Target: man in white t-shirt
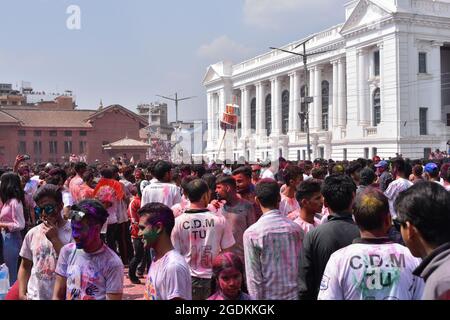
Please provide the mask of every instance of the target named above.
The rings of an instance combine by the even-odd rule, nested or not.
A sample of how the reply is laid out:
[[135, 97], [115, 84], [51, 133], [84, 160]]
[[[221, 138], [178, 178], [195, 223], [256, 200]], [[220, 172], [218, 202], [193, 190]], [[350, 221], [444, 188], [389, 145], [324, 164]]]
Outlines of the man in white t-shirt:
[[142, 194], [141, 207], [145, 206], [147, 203], [156, 202], [164, 204], [170, 208], [176, 204], [181, 202], [181, 192], [179, 188], [174, 184], [170, 183], [171, 179], [171, 166], [168, 162], [160, 160], [155, 165], [153, 169], [152, 173], [157, 180], [145, 187]]
[[298, 209], [297, 216], [294, 222], [298, 224], [303, 230], [305, 235], [311, 230], [317, 227], [322, 222], [316, 216], [316, 214], [322, 212], [323, 204], [323, 197], [321, 193], [321, 189], [322, 181], [314, 179], [310, 179], [300, 183], [296, 193], [296, 199], [300, 205], [300, 209]]
[[409, 249], [399, 244], [391, 242], [389, 238], [389, 230], [392, 224], [388, 200], [381, 191], [373, 188], [367, 188], [357, 196], [354, 211], [354, 217], [359, 228], [361, 237], [354, 240], [353, 244], [345, 247], [333, 253], [327, 263], [320, 286], [318, 300], [415, 300], [421, 298], [424, 286], [423, 280], [413, 275], [413, 271], [419, 266], [420, 260], [413, 257]]
[[406, 174], [406, 164], [403, 159], [399, 158], [393, 162], [393, 175], [395, 178], [395, 180], [391, 182], [384, 193], [389, 200], [389, 207], [391, 215], [395, 218], [397, 215], [394, 207], [394, 203], [399, 193], [407, 189], [414, 184], [408, 180]]
[[75, 242], [64, 246], [61, 250], [56, 267], [56, 281], [53, 294], [53, 300], [121, 300], [123, 292], [124, 266], [118, 255], [114, 252], [104, 243], [100, 237], [100, 231], [108, 217], [108, 213], [100, 202], [96, 200], [84, 200], [73, 206], [70, 214], [72, 233]]
[[166, 206], [160, 203], [149, 203], [140, 209], [138, 213], [140, 217], [139, 224], [139, 236], [143, 236], [144, 246], [147, 250], [153, 247], [154, 251], [154, 259], [150, 267], [145, 286], [144, 297], [147, 300], [192, 300], [192, 295], [191, 278], [189, 266], [182, 255], [174, 249], [171, 240], [171, 234], [175, 221], [172, 210]]
[[190, 267], [192, 280], [192, 296], [193, 300], [206, 300], [211, 294], [210, 285], [212, 274], [212, 261], [219, 253], [232, 247], [235, 243], [231, 228], [223, 216], [211, 212], [207, 209], [210, 198], [210, 191], [206, 182], [200, 179], [197, 179], [187, 184], [186, 189], [187, 194], [190, 201], [190, 207], [181, 215], [175, 219], [175, 225], [172, 232], [171, 238], [175, 249], [182, 254]]
[[51, 300], [53, 295], [53, 290], [56, 277], [55, 271], [58, 256], [62, 247], [63, 246], [73, 241], [71, 231], [70, 223], [64, 220], [60, 213], [63, 207], [62, 195], [59, 189], [56, 185], [48, 184], [38, 189], [34, 196], [34, 200], [37, 205], [35, 208], [35, 214], [41, 218], [43, 223], [29, 230], [24, 239], [20, 253], [22, 259], [18, 274], [19, 286], [19, 297], [23, 300]]

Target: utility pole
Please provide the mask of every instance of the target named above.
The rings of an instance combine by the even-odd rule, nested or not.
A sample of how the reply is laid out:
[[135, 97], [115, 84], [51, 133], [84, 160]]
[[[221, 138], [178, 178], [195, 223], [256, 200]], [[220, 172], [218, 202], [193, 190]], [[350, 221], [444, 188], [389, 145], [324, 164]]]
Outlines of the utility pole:
[[175, 102], [176, 110], [176, 123], [178, 123], [178, 102], [180, 101], [192, 99], [197, 97], [195, 96], [188, 97], [184, 98], [180, 98], [179, 100], [177, 93], [175, 93], [175, 98], [165, 97], [167, 96], [157, 95], [157, 96], [165, 99], [170, 100]]
[[310, 40], [316, 36], [314, 35], [294, 47], [294, 49], [300, 47], [301, 45], [303, 49], [303, 53], [300, 53], [278, 48], [274, 47], [270, 47], [270, 49], [277, 50], [296, 55], [302, 56], [303, 60], [304, 69], [305, 89], [305, 93], [304, 102], [306, 106], [306, 112], [299, 112], [298, 115], [300, 117], [301, 121], [305, 123], [305, 127], [307, 139], [307, 159], [311, 161], [310, 138], [309, 115], [309, 104], [313, 102], [314, 98], [309, 96], [309, 87], [307, 77], [308, 71], [307, 67], [308, 57], [314, 55], [325, 53], [332, 50], [329, 50], [311, 53], [306, 53], [306, 43]]

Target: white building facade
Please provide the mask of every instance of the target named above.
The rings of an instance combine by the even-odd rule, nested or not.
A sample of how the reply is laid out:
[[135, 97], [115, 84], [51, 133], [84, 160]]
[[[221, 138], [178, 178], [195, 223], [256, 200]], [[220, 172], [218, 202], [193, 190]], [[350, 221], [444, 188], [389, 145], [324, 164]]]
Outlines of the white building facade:
[[[446, 150], [446, 144], [450, 137], [450, 1], [414, 0], [358, 0], [345, 4], [346, 22], [314, 35], [306, 45], [307, 53], [327, 52], [308, 56], [306, 80], [302, 57], [276, 50], [235, 65], [229, 62], [222, 62], [209, 66], [203, 82], [207, 90], [208, 119], [207, 152], [210, 159], [225, 159], [236, 160], [243, 156], [248, 160], [277, 159], [280, 155], [290, 160], [307, 160], [307, 144], [305, 125], [298, 114], [308, 109], [311, 146], [311, 158], [331, 158], [337, 160], [350, 160], [362, 157], [367, 158], [377, 155], [383, 158], [394, 157], [397, 153], [409, 158], [422, 158], [435, 149]], [[224, 133], [220, 128], [220, 119], [227, 103], [236, 103], [242, 107], [238, 130], [226, 134], [221, 150], [218, 154]], [[302, 52], [296, 46], [304, 40], [300, 40], [284, 46], [284, 50]], [[308, 105], [304, 104], [305, 82], [313, 102]]]

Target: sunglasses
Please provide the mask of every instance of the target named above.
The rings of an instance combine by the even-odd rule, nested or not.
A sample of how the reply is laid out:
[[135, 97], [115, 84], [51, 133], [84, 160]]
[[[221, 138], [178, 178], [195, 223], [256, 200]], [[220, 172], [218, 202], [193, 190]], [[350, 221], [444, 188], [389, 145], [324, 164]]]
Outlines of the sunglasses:
[[56, 209], [56, 206], [54, 205], [49, 204], [42, 207], [37, 206], [35, 207], [34, 208], [35, 215], [38, 217], [40, 217], [45, 210], [45, 212], [47, 215], [51, 215], [55, 213]]
[[80, 221], [85, 217], [86, 213], [82, 211], [75, 210], [71, 210], [69, 214], [69, 219], [74, 220], [79, 222]]

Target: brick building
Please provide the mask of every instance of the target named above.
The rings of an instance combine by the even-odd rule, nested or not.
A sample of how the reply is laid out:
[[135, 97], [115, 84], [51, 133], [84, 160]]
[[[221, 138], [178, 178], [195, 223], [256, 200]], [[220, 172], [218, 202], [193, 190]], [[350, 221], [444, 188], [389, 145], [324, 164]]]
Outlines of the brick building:
[[101, 162], [108, 161], [112, 155], [110, 147], [113, 143], [126, 139], [132, 144], [129, 148], [122, 142], [121, 146], [124, 150], [128, 150], [128, 156], [136, 160], [145, 159], [146, 150], [142, 144], [136, 149], [134, 140], [140, 140], [139, 130], [148, 126], [148, 120], [119, 105], [112, 105], [105, 108], [101, 107], [97, 110], [75, 110], [75, 104], [66, 97], [62, 96], [51, 102], [40, 103], [33, 105], [8, 105], [0, 107], [0, 165], [12, 165], [17, 154], [27, 154], [31, 156], [31, 162], [37, 163], [44, 162], [67, 162], [72, 154], [86, 158], [87, 163], [97, 160]]

